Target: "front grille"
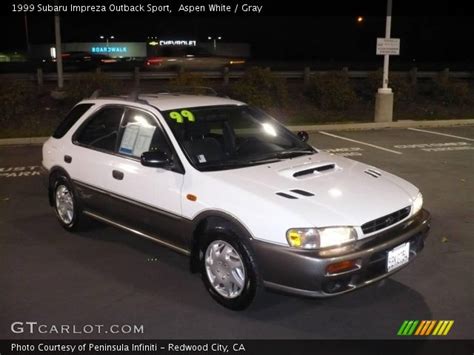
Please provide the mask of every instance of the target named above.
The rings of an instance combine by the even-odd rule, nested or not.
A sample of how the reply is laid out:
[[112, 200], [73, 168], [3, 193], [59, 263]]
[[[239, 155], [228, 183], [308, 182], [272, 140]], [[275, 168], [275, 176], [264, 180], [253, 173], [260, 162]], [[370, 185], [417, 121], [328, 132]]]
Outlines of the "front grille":
[[379, 230], [383, 229], [400, 221], [408, 216], [412, 207], [409, 206], [390, 214], [376, 219], [368, 222], [362, 225], [362, 231], [366, 234], [372, 233]]

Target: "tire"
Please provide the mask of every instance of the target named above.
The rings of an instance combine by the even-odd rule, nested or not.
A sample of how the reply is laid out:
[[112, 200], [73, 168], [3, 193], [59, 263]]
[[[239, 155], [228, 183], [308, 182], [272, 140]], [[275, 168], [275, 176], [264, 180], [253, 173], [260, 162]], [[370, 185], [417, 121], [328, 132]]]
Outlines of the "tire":
[[203, 236], [204, 241], [201, 245], [201, 276], [204, 284], [213, 299], [223, 306], [232, 310], [244, 310], [252, 303], [261, 289], [257, 266], [249, 249], [238, 237], [230, 233], [221, 233], [212, 232]]
[[52, 199], [57, 218], [62, 227], [69, 231], [76, 231], [81, 224], [83, 215], [82, 214], [82, 210], [78, 198], [72, 185], [68, 178], [62, 175], [53, 178], [51, 187]]

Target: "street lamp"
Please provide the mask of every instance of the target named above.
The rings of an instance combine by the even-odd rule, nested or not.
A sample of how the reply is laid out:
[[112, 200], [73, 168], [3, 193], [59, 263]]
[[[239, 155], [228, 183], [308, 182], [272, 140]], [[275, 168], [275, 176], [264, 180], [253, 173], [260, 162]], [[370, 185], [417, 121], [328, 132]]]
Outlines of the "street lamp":
[[212, 40], [213, 42], [214, 53], [215, 51], [216, 53], [217, 41], [218, 40], [222, 40], [222, 37], [221, 36], [215, 37], [208, 36], [208, 40]]
[[[389, 55], [384, 55], [383, 79], [382, 85], [382, 89], [379, 89], [379, 92], [384, 93], [391, 93], [391, 89], [388, 86], [389, 63]], [[387, 0], [387, 12], [385, 34], [385, 38], [388, 39], [391, 37], [391, 24], [392, 14], [391, 16], [392, 8], [392, 0]]]
[[28, 20], [26, 13], [25, 12], [24, 19], [25, 35], [27, 54], [28, 58], [30, 57], [31, 51], [29, 37]]
[[105, 38], [106, 42], [106, 47], [110, 46], [109, 45], [109, 40], [113, 40], [116, 38], [113, 35], [109, 36], [105, 36], [101, 35], [100, 38], [100, 39], [104, 40]]
[[[389, 80], [389, 54], [384, 54], [383, 77], [382, 83], [382, 87], [378, 89], [376, 96], [375, 109], [375, 122], [391, 122], [393, 119], [393, 101], [394, 99], [392, 89], [388, 86]], [[390, 39], [391, 37], [392, 6], [392, 0], [387, 0], [387, 11], [385, 31], [385, 39]]]
[[[62, 54], [61, 35], [60, 17], [59, 12], [55, 12], [54, 17], [55, 39], [56, 64], [57, 70], [57, 77], [58, 91], [62, 91], [64, 85], [63, 72]], [[55, 0], [55, 5], [57, 5], [59, 1]]]

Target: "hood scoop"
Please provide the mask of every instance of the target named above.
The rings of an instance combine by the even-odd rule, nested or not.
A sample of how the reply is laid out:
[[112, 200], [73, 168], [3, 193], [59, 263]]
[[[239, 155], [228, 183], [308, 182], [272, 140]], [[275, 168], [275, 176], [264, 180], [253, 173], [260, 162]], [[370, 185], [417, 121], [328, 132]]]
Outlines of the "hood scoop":
[[308, 191], [300, 189], [291, 189], [290, 191], [286, 192], [276, 192], [276, 196], [277, 195], [284, 198], [291, 199], [298, 199], [298, 197], [294, 195], [298, 195], [301, 197], [310, 197], [315, 196], [314, 194]]
[[314, 196], [314, 194], [310, 192], [304, 190], [298, 189], [292, 189], [291, 192], [301, 195], [301, 196], [310, 197]]
[[298, 197], [282, 192], [277, 192], [276, 195], [277, 195], [284, 198], [291, 199], [298, 199]]
[[317, 162], [307, 162], [303, 164], [288, 166], [278, 171], [279, 175], [292, 180], [301, 180], [314, 178], [321, 175], [335, 172], [342, 169], [339, 165], [332, 161], [321, 161]]
[[375, 178], [377, 178], [381, 177], [382, 174], [379, 172], [373, 169], [368, 169], [363, 172]]
[[298, 178], [304, 177], [308, 175], [312, 175], [316, 173], [319, 173], [324, 172], [330, 170], [334, 170], [336, 166], [335, 165], [334, 163], [329, 163], [331, 164], [327, 164], [309, 168], [295, 172], [293, 173], [293, 177]]

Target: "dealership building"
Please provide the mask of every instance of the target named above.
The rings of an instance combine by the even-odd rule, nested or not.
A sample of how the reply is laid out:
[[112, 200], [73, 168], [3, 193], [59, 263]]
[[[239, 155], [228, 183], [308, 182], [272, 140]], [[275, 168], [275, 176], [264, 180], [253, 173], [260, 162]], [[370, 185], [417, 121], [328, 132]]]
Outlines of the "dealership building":
[[[250, 46], [248, 43], [214, 42], [199, 41], [186, 39], [165, 39], [161, 40], [155, 38], [147, 42], [78, 42], [62, 43], [62, 52], [76, 52], [74, 51], [88, 52], [94, 54], [103, 54], [115, 58], [143, 58], [151, 56], [166, 55], [167, 52], [171, 52], [175, 49], [182, 53], [192, 53], [219, 56], [236, 56], [246, 58], [250, 58]], [[57, 55], [53, 44], [44, 44], [40, 45], [31, 45], [31, 55], [33, 59], [48, 58], [53, 58]]]

